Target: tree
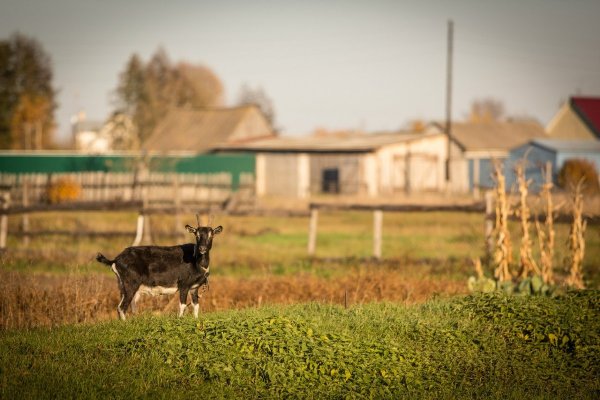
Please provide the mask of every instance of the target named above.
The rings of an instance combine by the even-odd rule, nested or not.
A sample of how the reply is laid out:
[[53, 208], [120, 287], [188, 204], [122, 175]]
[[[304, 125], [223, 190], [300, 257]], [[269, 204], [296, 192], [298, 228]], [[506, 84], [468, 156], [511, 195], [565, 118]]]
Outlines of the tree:
[[261, 87], [254, 89], [245, 84], [241, 87], [238, 99], [238, 105], [255, 105], [260, 109], [273, 128], [275, 125], [275, 113], [272, 101]]
[[119, 84], [116, 90], [117, 101], [115, 114], [122, 113], [129, 116], [133, 121], [141, 143], [149, 137], [154, 129], [163, 118], [171, 107], [200, 108], [222, 105], [223, 88], [219, 79], [208, 67], [193, 65], [183, 62], [173, 66], [165, 50], [160, 47], [145, 65], [137, 54], [132, 55], [119, 79]]
[[504, 118], [505, 111], [503, 103], [496, 99], [488, 98], [474, 100], [471, 107], [470, 121], [474, 123], [486, 123], [499, 121]]
[[52, 142], [52, 134], [55, 126], [54, 113], [56, 106], [55, 96], [56, 92], [52, 85], [53, 74], [50, 57], [46, 53], [39, 42], [34, 39], [15, 32], [8, 40], [0, 40], [0, 147], [18, 149], [39, 149], [50, 146]]

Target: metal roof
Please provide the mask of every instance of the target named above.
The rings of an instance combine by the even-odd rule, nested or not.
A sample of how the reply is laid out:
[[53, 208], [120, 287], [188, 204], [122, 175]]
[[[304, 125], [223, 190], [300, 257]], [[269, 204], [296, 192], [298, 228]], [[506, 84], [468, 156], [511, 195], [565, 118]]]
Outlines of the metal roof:
[[557, 152], [570, 152], [593, 153], [600, 153], [600, 141], [586, 140], [553, 139], [535, 139], [530, 143]]
[[570, 101], [572, 107], [584, 122], [597, 137], [600, 137], [600, 98], [596, 97], [572, 97]]
[[241, 144], [224, 144], [215, 148], [215, 150], [224, 151], [280, 152], [369, 152], [386, 145], [412, 141], [439, 135], [443, 133], [417, 133], [411, 132], [378, 133], [374, 134], [359, 134], [339, 136], [334, 135], [294, 137], [288, 136], [253, 141]]
[[534, 121], [509, 121], [505, 122], [479, 123], [452, 123], [452, 137], [464, 151], [508, 151], [514, 148], [529, 142], [534, 139], [547, 137], [543, 127], [538, 123]]

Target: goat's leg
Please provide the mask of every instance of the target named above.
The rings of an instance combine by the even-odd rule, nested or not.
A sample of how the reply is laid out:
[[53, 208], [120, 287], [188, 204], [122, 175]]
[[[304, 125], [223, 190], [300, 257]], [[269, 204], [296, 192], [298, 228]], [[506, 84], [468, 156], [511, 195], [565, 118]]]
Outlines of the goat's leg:
[[126, 313], [139, 287], [131, 286], [123, 284], [123, 288], [121, 301], [119, 304], [118, 309], [119, 315], [122, 320], [126, 320]]
[[193, 288], [191, 295], [193, 306], [193, 313], [195, 318], [198, 318], [199, 312], [199, 296], [198, 294], [199, 288], [195, 288], [194, 290]]
[[139, 289], [138, 289], [133, 297], [131, 304], [131, 310], [132, 314], [136, 314], [137, 312], [137, 301], [139, 300], [140, 296], [140, 294]]
[[189, 288], [181, 288], [179, 289], [180, 299], [178, 317], [182, 317], [185, 309], [186, 307], [187, 295], [188, 297]]

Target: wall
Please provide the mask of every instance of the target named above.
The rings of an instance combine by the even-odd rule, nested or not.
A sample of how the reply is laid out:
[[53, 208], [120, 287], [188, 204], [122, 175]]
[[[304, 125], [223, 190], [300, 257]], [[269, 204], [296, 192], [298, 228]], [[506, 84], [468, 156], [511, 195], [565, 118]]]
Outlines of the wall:
[[543, 147], [526, 144], [511, 151], [505, 167], [505, 173], [507, 180], [507, 187], [509, 190], [512, 186], [516, 186], [516, 175], [514, 171], [515, 166], [526, 156], [527, 157], [525, 172], [526, 179], [531, 180], [530, 190], [537, 191], [541, 189], [541, 186], [544, 182], [544, 177], [542, 171], [545, 167], [547, 162], [552, 163], [552, 175], [554, 179], [558, 171], [557, 166], [557, 154], [553, 151]]
[[300, 155], [293, 153], [262, 153], [258, 155], [260, 170], [257, 170], [257, 182], [260, 182], [260, 187], [257, 187], [257, 194], [262, 195], [297, 197], [301, 195], [299, 188], [299, 171]]
[[597, 140], [595, 136], [581, 120], [577, 114], [573, 111], [568, 103], [566, 102], [549, 124], [546, 130], [550, 138], [576, 139]]
[[444, 134], [426, 136], [417, 139], [384, 146], [376, 152], [378, 177], [378, 189], [380, 194], [388, 194], [396, 192], [427, 191], [441, 191], [445, 185], [446, 140]]
[[352, 153], [327, 153], [323, 154], [319, 153], [310, 154], [310, 194], [317, 194], [323, 193], [323, 175], [325, 170], [329, 169], [333, 170], [337, 169], [339, 182], [339, 194], [352, 195], [366, 193], [367, 189], [363, 181], [364, 175], [362, 168], [361, 161], [364, 155], [360, 153], [356, 154]]

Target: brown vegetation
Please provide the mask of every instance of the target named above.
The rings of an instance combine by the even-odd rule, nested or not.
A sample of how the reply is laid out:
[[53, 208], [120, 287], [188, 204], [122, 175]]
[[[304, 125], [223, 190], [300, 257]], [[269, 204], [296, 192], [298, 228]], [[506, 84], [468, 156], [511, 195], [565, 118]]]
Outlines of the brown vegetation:
[[566, 282], [567, 285], [580, 289], [585, 287], [583, 280], [583, 270], [582, 266], [585, 253], [585, 241], [584, 236], [587, 225], [582, 216], [583, 206], [583, 197], [582, 190], [584, 181], [582, 178], [577, 185], [573, 193], [573, 222], [571, 226], [568, 242], [568, 246], [570, 251], [569, 264], [569, 276]]
[[496, 181], [495, 200], [495, 215], [496, 215], [494, 235], [494, 239], [495, 248], [493, 254], [493, 258], [495, 267], [494, 276], [500, 282], [511, 280], [510, 266], [512, 262], [512, 246], [508, 221], [511, 212], [509, 199], [506, 194], [506, 182], [505, 177], [502, 171], [502, 164], [499, 162], [494, 162], [494, 177]]
[[[424, 272], [416, 272], [415, 267], [401, 270], [378, 266], [354, 268], [349, 273], [333, 278], [318, 277], [313, 274], [304, 273], [293, 275], [276, 276], [264, 274], [242, 279], [238, 277], [218, 276], [211, 279], [210, 288], [203, 296], [201, 307], [203, 312], [259, 306], [269, 304], [291, 304], [301, 302], [319, 302], [350, 305], [381, 301], [390, 301], [410, 303], [421, 302], [440, 294], [450, 296], [467, 292], [464, 282], [433, 274], [427, 268], [417, 267]], [[116, 307], [119, 301], [119, 294], [115, 277], [108, 274], [71, 274], [64, 276], [48, 274], [35, 274], [0, 270], [0, 330], [89, 322], [116, 319]], [[138, 313], [161, 313], [172, 314], [177, 311], [178, 295], [156, 297], [142, 296], [138, 304]]]
[[520, 197], [518, 213], [519, 214], [521, 230], [520, 257], [520, 267], [519, 278], [524, 279], [532, 275], [542, 275], [536, 262], [533, 257], [532, 242], [530, 235], [530, 211], [527, 202], [530, 181], [529, 183], [525, 176], [525, 168], [526, 158], [516, 165], [516, 174]]

